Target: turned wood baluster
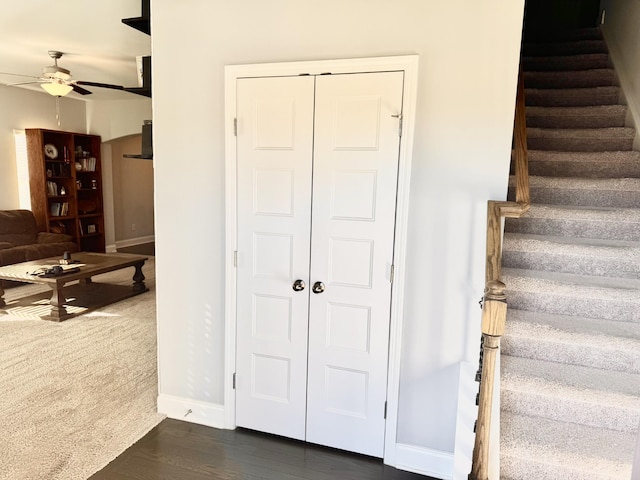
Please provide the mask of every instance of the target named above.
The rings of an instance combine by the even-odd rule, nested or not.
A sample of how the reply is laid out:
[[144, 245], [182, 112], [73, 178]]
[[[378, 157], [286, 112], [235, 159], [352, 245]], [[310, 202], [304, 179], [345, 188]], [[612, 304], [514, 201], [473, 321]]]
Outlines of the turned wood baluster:
[[496, 361], [501, 338], [505, 328], [507, 307], [505, 293], [505, 284], [496, 280], [487, 283], [484, 296], [482, 319], [483, 353], [482, 377], [480, 385], [478, 417], [477, 421], [472, 470], [469, 476], [469, 480], [488, 480], [489, 456], [489, 444], [493, 398], [494, 382], [496, 371]]

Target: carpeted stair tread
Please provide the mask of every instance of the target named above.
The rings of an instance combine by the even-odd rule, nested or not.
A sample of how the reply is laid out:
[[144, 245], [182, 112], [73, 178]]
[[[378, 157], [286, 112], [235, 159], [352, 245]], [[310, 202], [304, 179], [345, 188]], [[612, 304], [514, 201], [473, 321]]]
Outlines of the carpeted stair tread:
[[600, 86], [602, 87], [565, 89], [525, 89], [525, 102], [527, 106], [575, 106], [606, 105], [619, 104], [621, 97], [620, 87], [616, 86]]
[[621, 372], [636, 376], [640, 374], [640, 354], [638, 350], [640, 342], [637, 338], [607, 336], [603, 334], [592, 334], [581, 332], [573, 332], [558, 329], [543, 323], [531, 323], [508, 317], [507, 321], [509, 325], [501, 343], [502, 352], [506, 355], [528, 359], [542, 360], [556, 363], [556, 368], [560, 371], [569, 372], [571, 364], [604, 370], [612, 372]]
[[[634, 379], [632, 374], [623, 374], [627, 381], [632, 381], [636, 387], [635, 391], [629, 394], [624, 394], [613, 390], [613, 385], [608, 379], [601, 376], [597, 377], [612, 389], [591, 388], [580, 385], [569, 385], [560, 380], [552, 380], [539, 375], [522, 374], [510, 364], [510, 370], [501, 376], [501, 399], [502, 411], [551, 419], [571, 423], [615, 430], [623, 432], [636, 432], [640, 423], [640, 386], [638, 378]], [[563, 365], [561, 370], [569, 376], [577, 369], [586, 368], [579, 366]], [[509, 358], [517, 358], [506, 356], [502, 359], [508, 363]], [[589, 368], [595, 373], [599, 369]], [[572, 383], [578, 383], [572, 379]]]
[[569, 152], [538, 150], [528, 150], [529, 171], [530, 175], [544, 176], [602, 178], [640, 178], [640, 152], [634, 151], [592, 152]]
[[506, 219], [505, 224], [505, 231], [516, 233], [530, 233], [583, 238], [610, 239], [628, 241], [640, 241], [640, 209], [590, 208], [584, 208], [573, 206], [543, 205], [532, 205], [529, 211], [519, 219]]
[[528, 128], [561, 128], [576, 129], [593, 128], [624, 127], [626, 119], [627, 107], [623, 105], [600, 105], [596, 106], [570, 107], [537, 107], [531, 106], [526, 109], [526, 122]]
[[596, 69], [573, 71], [523, 71], [525, 88], [550, 89], [560, 89], [583, 88], [607, 86], [615, 86], [619, 85], [616, 75], [613, 69], [609, 68], [603, 69]]
[[501, 480], [628, 480], [631, 476], [631, 467], [636, 438], [635, 434], [566, 423], [538, 417], [532, 417], [504, 412], [501, 430]]
[[503, 247], [503, 266], [509, 268], [541, 270], [587, 275], [640, 279], [640, 242], [615, 242], [595, 244], [574, 239], [563, 238], [558, 240], [543, 236], [505, 233]]
[[[640, 179], [634, 178], [584, 179], [586, 178], [530, 176], [530, 190], [531, 202], [535, 204], [571, 205], [575, 206], [598, 207], [633, 208], [640, 205]], [[511, 175], [509, 183], [510, 188], [509, 195], [510, 200], [515, 196], [515, 177]]]
[[587, 39], [580, 40], [553, 42], [525, 43], [522, 49], [523, 56], [548, 56], [561, 55], [559, 56], [598, 53], [608, 53], [608, 49], [604, 40], [600, 39]]
[[[640, 400], [640, 377], [633, 373], [591, 367], [580, 365], [564, 364], [560, 365], [556, 362], [537, 359], [525, 358], [506, 354], [501, 356], [502, 374], [501, 383], [514, 381], [520, 384], [520, 379], [535, 380], [535, 383], [551, 383], [553, 388], [558, 385], [580, 391], [590, 391], [594, 396], [603, 393], [613, 393], [618, 396], [635, 398], [630, 402], [638, 408]], [[637, 429], [638, 423], [633, 427]], [[523, 384], [524, 387], [531, 384]]]
[[626, 127], [613, 127], [607, 128], [565, 129], [527, 128], [527, 139], [528, 145], [531, 149], [540, 150], [567, 151], [611, 151], [632, 150], [635, 134], [635, 129]]
[[[533, 311], [519, 310], [514, 307], [508, 306], [507, 335], [523, 330], [517, 326], [520, 324], [537, 325], [566, 333], [566, 338], [572, 338], [576, 334], [584, 334], [593, 337], [601, 337], [605, 340], [598, 342], [605, 347], [609, 346], [606, 340], [610, 337], [616, 339], [627, 339], [636, 343], [640, 337], [640, 324], [580, 316], [556, 314]], [[518, 356], [523, 356], [517, 351], [509, 353]]]
[[593, 276], [535, 270], [503, 268], [503, 280], [507, 287], [507, 294], [510, 306], [518, 310], [539, 311], [554, 314], [581, 316], [615, 321], [640, 323], [640, 280]]
[[557, 71], [580, 70], [585, 70], [605, 68], [612, 68], [613, 66], [610, 56], [606, 53], [595, 53], [591, 54], [585, 54], [547, 57], [523, 57], [522, 62], [524, 71]]

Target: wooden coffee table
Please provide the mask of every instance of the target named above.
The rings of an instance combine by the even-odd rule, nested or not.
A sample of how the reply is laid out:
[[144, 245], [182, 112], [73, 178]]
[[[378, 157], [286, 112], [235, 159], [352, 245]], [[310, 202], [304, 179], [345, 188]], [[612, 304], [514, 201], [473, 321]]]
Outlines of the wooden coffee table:
[[[6, 280], [47, 285], [52, 289], [52, 295], [49, 302], [51, 309], [49, 313], [39, 317], [48, 320], [61, 321], [75, 315], [67, 312], [65, 306], [68, 302], [65, 293], [72, 287], [75, 300], [82, 301], [84, 296], [87, 303], [84, 311], [115, 302], [148, 291], [144, 281], [145, 277], [142, 272], [142, 268], [148, 257], [141, 255], [118, 253], [98, 253], [81, 252], [72, 254], [72, 259], [79, 264], [79, 271], [52, 277], [40, 277], [31, 273], [45, 267], [60, 265], [61, 256], [0, 267], [0, 280]], [[123, 287], [119, 285], [115, 297], [108, 287], [117, 287], [104, 283], [92, 283], [92, 277], [97, 275], [121, 269], [134, 266], [133, 283], [132, 287]], [[0, 311], [6, 313], [10, 306], [4, 301], [4, 291], [0, 281]], [[76, 281], [78, 285], [68, 285]]]

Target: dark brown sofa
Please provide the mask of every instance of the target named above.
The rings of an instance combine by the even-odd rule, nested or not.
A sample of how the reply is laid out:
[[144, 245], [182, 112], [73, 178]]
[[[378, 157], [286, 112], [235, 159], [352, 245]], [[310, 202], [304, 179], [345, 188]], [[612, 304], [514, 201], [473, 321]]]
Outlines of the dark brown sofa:
[[41, 259], [49, 257], [62, 256], [65, 251], [72, 252], [80, 251], [78, 245], [72, 241], [72, 237], [66, 234], [39, 232], [33, 212], [27, 210], [0, 210], [0, 266]]

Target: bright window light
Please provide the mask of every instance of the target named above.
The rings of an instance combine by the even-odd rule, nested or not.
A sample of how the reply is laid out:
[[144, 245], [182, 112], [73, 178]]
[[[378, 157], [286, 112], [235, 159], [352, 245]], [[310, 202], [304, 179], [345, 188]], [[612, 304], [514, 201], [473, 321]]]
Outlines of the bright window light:
[[29, 179], [28, 159], [27, 155], [26, 136], [24, 130], [14, 130], [14, 137], [16, 153], [16, 162], [17, 180], [19, 199], [19, 207], [23, 209], [31, 210], [31, 205]]

